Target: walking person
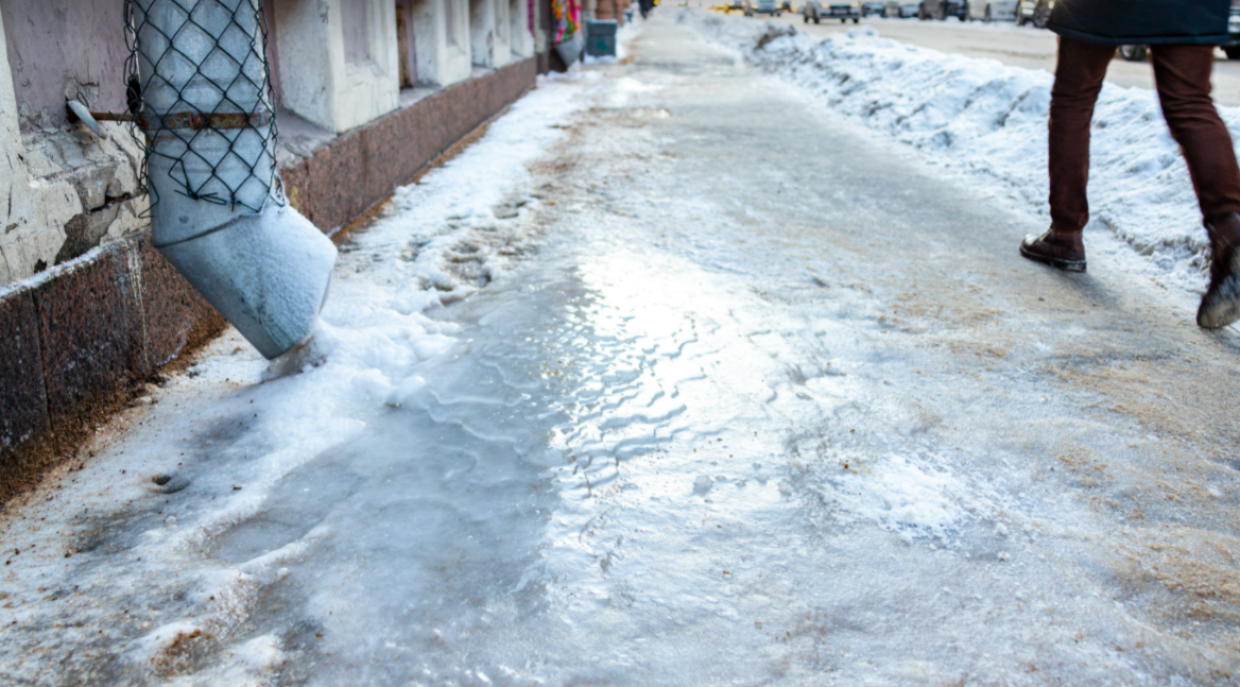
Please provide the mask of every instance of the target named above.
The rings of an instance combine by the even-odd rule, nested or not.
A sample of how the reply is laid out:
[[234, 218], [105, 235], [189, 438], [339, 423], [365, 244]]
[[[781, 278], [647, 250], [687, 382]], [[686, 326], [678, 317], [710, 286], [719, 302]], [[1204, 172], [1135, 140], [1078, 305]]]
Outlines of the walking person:
[[1215, 45], [1227, 41], [1230, 0], [1057, 0], [1048, 27], [1059, 35], [1058, 58], [1050, 108], [1049, 160], [1051, 227], [1045, 234], [1026, 237], [1019, 249], [1023, 256], [1067, 271], [1085, 271], [1086, 261], [1081, 232], [1090, 218], [1085, 189], [1088, 181], [1090, 128], [1095, 103], [1117, 45], [1149, 45], [1161, 108], [1173, 136], [1183, 151], [1212, 247], [1211, 280], [1196, 317], [1200, 327], [1219, 328], [1240, 319], [1240, 174], [1231, 138], [1210, 97]]

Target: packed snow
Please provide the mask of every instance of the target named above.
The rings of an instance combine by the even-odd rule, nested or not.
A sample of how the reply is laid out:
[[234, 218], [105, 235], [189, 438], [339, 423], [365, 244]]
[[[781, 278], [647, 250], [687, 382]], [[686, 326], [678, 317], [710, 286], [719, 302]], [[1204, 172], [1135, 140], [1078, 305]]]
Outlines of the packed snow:
[[[1053, 76], [1047, 72], [1006, 66], [994, 60], [948, 54], [883, 38], [870, 26], [819, 39], [791, 26], [683, 9], [677, 19], [750, 61], [818, 95], [826, 107], [918, 150], [926, 160], [955, 172], [980, 196], [1012, 197], [1049, 223], [1047, 168], [1047, 121]], [[1149, 90], [1105, 84], [1093, 118], [1089, 196], [1093, 220], [1086, 233], [1108, 230], [1145, 257], [1164, 281], [1194, 292], [1205, 292], [1208, 242], [1185, 162], [1162, 117], [1156, 94]], [[1231, 131], [1240, 131], [1240, 108], [1218, 108]]]

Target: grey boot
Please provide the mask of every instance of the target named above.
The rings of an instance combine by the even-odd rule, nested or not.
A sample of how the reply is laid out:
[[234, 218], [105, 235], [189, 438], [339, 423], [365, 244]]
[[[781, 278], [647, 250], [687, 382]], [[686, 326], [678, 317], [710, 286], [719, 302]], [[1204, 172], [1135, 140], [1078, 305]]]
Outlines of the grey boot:
[[1211, 278], [1209, 287], [1201, 302], [1197, 316], [1197, 323], [1204, 328], [1218, 328], [1226, 326], [1240, 319], [1240, 214], [1232, 212], [1214, 218], [1206, 223], [1212, 246]]

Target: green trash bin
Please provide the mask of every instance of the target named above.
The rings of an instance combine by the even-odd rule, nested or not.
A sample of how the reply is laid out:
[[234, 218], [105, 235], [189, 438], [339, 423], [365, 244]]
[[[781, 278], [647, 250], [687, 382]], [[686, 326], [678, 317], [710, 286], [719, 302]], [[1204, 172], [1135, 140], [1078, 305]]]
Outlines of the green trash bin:
[[616, 35], [619, 24], [614, 20], [602, 20], [586, 19], [586, 54], [594, 57], [611, 56], [616, 56]]

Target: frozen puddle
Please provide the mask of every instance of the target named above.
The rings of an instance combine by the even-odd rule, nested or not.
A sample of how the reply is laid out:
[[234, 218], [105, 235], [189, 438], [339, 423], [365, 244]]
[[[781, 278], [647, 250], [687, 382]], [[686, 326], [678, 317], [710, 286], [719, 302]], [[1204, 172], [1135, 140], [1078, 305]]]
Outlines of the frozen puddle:
[[[1150, 466], [1173, 462], [1150, 429], [1099, 408], [1103, 395], [1056, 384], [1044, 351], [1068, 347], [1079, 332], [1026, 318], [1011, 326], [994, 314], [1010, 294], [939, 298], [993, 281], [963, 252], [949, 281], [915, 261], [880, 261], [908, 240], [898, 217], [975, 222], [941, 185], [922, 187], [911, 169], [848, 131], [826, 136], [804, 100], [667, 24], [653, 24], [633, 66], [613, 65], [540, 87], [457, 160], [397, 195], [387, 215], [347, 246], [317, 342], [298, 359], [270, 367], [226, 336], [187, 374], [175, 378], [91, 448], [100, 454], [6, 523], [0, 633], [0, 681], [16, 684], [320, 685], [1207, 684], [1230, 680], [1229, 625], [1183, 600], [1194, 589], [1227, 596], [1228, 482], [1196, 466], [1181, 484], [1218, 479], [1210, 506], [1161, 498]], [[806, 173], [838, 194], [778, 196], [788, 170], [769, 161], [781, 148], [797, 151]], [[789, 121], [763, 137], [746, 135], [776, 107]], [[875, 176], [908, 191], [872, 202]], [[875, 229], [855, 241], [848, 221]]]

